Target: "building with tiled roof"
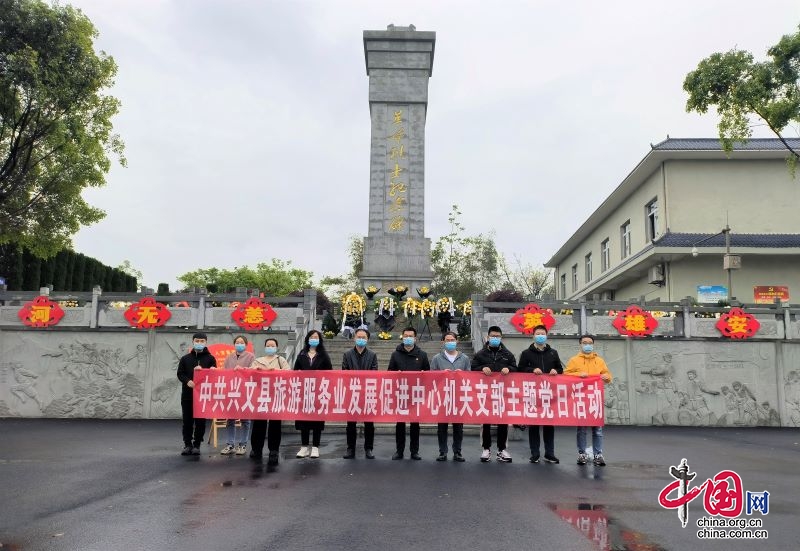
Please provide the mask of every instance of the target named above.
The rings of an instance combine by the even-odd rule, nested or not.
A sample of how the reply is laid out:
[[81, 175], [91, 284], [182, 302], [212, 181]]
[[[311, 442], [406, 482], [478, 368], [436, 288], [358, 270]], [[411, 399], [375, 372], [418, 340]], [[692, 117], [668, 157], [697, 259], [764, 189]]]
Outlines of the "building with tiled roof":
[[[708, 300], [705, 289], [728, 292], [729, 271], [733, 297], [744, 303], [755, 302], [754, 287], [789, 287], [790, 302], [800, 302], [800, 173], [794, 178], [787, 165], [787, 149], [779, 139], [752, 139], [745, 143], [736, 143], [730, 155], [723, 151], [718, 139], [666, 139], [656, 145], [559, 249], [545, 265], [555, 269], [556, 296], [560, 299], [597, 298], [621, 300], [638, 299], [673, 301], [689, 296], [699, 301]], [[726, 253], [725, 227], [729, 227], [730, 265], [737, 266], [737, 257], [741, 258], [741, 268], [723, 270], [723, 258]], [[790, 147], [800, 149], [800, 139], [788, 139]]]

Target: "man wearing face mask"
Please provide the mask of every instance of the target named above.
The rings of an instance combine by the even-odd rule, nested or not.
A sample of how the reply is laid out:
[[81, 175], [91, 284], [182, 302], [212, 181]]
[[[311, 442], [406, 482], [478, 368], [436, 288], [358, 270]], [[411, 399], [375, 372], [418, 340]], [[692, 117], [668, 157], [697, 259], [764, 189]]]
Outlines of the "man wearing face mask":
[[[366, 347], [370, 334], [366, 328], [360, 328], [355, 331], [354, 347], [343, 354], [342, 370], [378, 370], [378, 365], [377, 355]], [[347, 449], [343, 459], [354, 459], [357, 436], [357, 423], [353, 421], [348, 421], [346, 429]], [[373, 449], [374, 437], [374, 422], [364, 422], [364, 435], [365, 457], [369, 459], [374, 459]]]
[[[565, 375], [579, 376], [583, 378], [593, 375], [600, 375], [604, 383], [612, 382], [612, 376], [604, 360], [594, 352], [594, 338], [590, 335], [582, 335], [580, 338], [581, 352], [570, 359], [564, 371]], [[592, 427], [592, 444], [594, 455], [593, 461], [595, 466], [606, 466], [603, 454], [603, 426]], [[578, 455], [577, 464], [586, 465], [588, 458], [586, 451], [586, 427], [577, 427], [577, 439]]]
[[195, 386], [193, 379], [194, 369], [216, 368], [216, 360], [207, 347], [207, 337], [205, 333], [199, 332], [192, 336], [192, 350], [180, 358], [177, 370], [177, 376], [182, 386], [181, 401], [183, 424], [182, 431], [184, 447], [180, 455], [200, 455], [200, 446], [204, 438], [206, 423], [206, 419], [193, 417], [193, 390]]
[[[412, 327], [408, 327], [401, 332], [403, 341], [392, 354], [388, 367], [388, 371], [430, 371], [430, 366], [427, 354], [416, 345], [416, 330]], [[404, 456], [406, 436], [406, 422], [397, 422], [396, 427], [396, 452], [393, 456], [392, 460], [401, 460]], [[419, 423], [410, 423], [410, 457], [414, 460], [421, 460], [419, 453], [419, 443], [420, 427]]]
[[[497, 325], [488, 328], [488, 339], [483, 348], [473, 358], [471, 364], [472, 371], [482, 371], [485, 375], [490, 376], [494, 373], [500, 373], [505, 376], [512, 371], [516, 371], [516, 360], [514, 356], [502, 343], [502, 331]], [[506, 448], [508, 431], [508, 425], [501, 424], [497, 426], [497, 460], [501, 462], [512, 462], [512, 457]], [[491, 457], [491, 424], [483, 424], [482, 429], [482, 446], [483, 450], [480, 458], [481, 462], [488, 462]]]
[[[466, 355], [457, 350], [457, 336], [455, 332], [447, 331], [443, 337], [443, 350], [431, 360], [431, 371], [454, 370], [470, 371], [470, 362]], [[463, 423], [453, 423], [453, 460], [457, 462], [464, 462], [465, 460], [461, 452], [463, 436]], [[448, 448], [447, 443], [447, 437], [448, 423], [439, 423], [437, 432], [439, 448], [439, 455], [436, 461], [446, 461]]]
[[[538, 325], [534, 330], [534, 341], [528, 349], [522, 351], [518, 366], [518, 372], [529, 373], [540, 375], [544, 374], [553, 376], [563, 373], [563, 365], [556, 350], [548, 344], [547, 330], [544, 325]], [[554, 453], [554, 427], [550, 425], [541, 425], [545, 449], [544, 460], [549, 463], [559, 464], [559, 460]], [[529, 425], [529, 443], [531, 452], [530, 463], [539, 463], [540, 455], [540, 436], [539, 425]]]

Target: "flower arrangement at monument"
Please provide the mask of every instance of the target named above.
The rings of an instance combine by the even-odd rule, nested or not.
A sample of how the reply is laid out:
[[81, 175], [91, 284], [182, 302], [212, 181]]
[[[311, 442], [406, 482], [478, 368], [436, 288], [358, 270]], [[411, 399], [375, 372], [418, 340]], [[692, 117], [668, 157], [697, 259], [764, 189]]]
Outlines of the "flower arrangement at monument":
[[432, 294], [432, 290], [427, 286], [423, 286], [417, 289], [417, 294], [418, 294], [420, 298], [426, 299], [427, 298]]
[[407, 286], [399, 285], [388, 289], [387, 292], [393, 296], [398, 300], [402, 300], [408, 291]]
[[443, 335], [450, 330], [450, 323], [455, 313], [455, 306], [452, 297], [441, 297], [436, 303], [436, 310], [438, 314], [437, 319], [437, 324]]
[[336, 336], [336, 333], [332, 331], [324, 331], [323, 334], [324, 338], [329, 339], [330, 339]]
[[397, 303], [394, 298], [390, 297], [384, 297], [379, 300], [375, 302], [375, 311], [377, 315], [386, 316], [394, 316], [395, 308], [397, 307]]
[[402, 303], [404, 314], [408, 318], [417, 315], [421, 306], [421, 302], [413, 298], [410, 298]]
[[364, 293], [370, 301], [380, 290], [381, 289], [373, 285], [371, 285], [364, 289]]
[[345, 316], [363, 316], [366, 306], [366, 300], [358, 294], [354, 292], [352, 292], [342, 297], [342, 310]]
[[473, 305], [472, 300], [467, 300], [467, 301], [458, 305], [458, 308], [464, 316], [470, 316], [472, 313], [472, 307]]
[[392, 334], [384, 331], [382, 331], [378, 333], [377, 337], [381, 340], [391, 340], [392, 338]]
[[436, 310], [436, 302], [427, 298], [419, 302], [419, 312], [422, 319], [433, 316]]

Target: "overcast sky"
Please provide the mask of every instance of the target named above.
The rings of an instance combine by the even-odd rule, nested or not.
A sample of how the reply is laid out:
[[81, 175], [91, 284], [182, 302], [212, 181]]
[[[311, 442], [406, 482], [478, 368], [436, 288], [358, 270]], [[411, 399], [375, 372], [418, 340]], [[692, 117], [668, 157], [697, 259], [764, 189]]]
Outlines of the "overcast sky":
[[682, 81], [704, 56], [736, 47], [752, 51], [760, 60], [781, 35], [794, 32], [800, 20], [800, 2], [669, 1], [665, 2], [603, 1], [553, 2], [340, 1], [70, 0], [87, 14], [101, 33], [96, 45], [113, 56], [120, 67], [113, 93], [123, 104], [114, 126], [126, 143], [127, 168], [113, 167], [104, 188], [85, 192], [89, 202], [107, 211], [105, 220], [78, 233], [75, 248], [114, 267], [126, 259], [143, 272], [146, 285], [168, 282], [175, 290], [178, 275], [202, 267], [230, 268], [280, 258], [314, 272], [315, 278], [347, 272], [347, 236], [367, 234], [370, 126], [362, 30], [383, 30], [391, 23], [437, 32], [426, 129], [425, 234], [434, 241], [448, 231], [447, 217], [451, 204], [459, 204], [468, 234], [495, 232], [499, 251], [535, 264], [545, 263], [651, 148], [665, 137], [716, 137], [716, 115], [686, 114]]

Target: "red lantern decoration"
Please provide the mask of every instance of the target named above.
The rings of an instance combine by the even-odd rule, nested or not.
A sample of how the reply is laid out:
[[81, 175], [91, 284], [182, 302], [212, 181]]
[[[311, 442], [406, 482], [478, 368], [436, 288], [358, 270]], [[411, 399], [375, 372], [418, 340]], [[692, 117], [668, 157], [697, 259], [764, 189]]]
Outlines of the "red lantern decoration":
[[651, 335], [658, 326], [658, 321], [648, 312], [635, 305], [631, 305], [626, 310], [618, 312], [612, 324], [616, 328], [620, 335], [635, 337], [642, 337]]
[[511, 324], [520, 332], [526, 335], [532, 335], [536, 326], [543, 325], [549, 331], [556, 321], [549, 310], [540, 308], [536, 303], [530, 303], [522, 309], [517, 310], [510, 320]]
[[723, 313], [715, 326], [723, 336], [734, 339], [742, 339], [749, 338], [755, 335], [760, 328], [760, 324], [754, 316], [737, 307], [733, 307], [729, 312]]
[[157, 302], [151, 297], [146, 297], [128, 307], [124, 314], [125, 319], [129, 322], [131, 326], [141, 329], [149, 329], [162, 326], [170, 319], [171, 313], [164, 303]]
[[255, 297], [251, 297], [245, 302], [237, 306], [235, 310], [231, 313], [231, 317], [240, 328], [250, 331], [261, 330], [267, 328], [277, 318], [277, 314], [272, 307]]
[[24, 304], [22, 308], [18, 311], [18, 316], [26, 326], [39, 328], [52, 326], [57, 324], [63, 317], [65, 313], [59, 304], [52, 301], [46, 296], [39, 296], [31, 301]]

